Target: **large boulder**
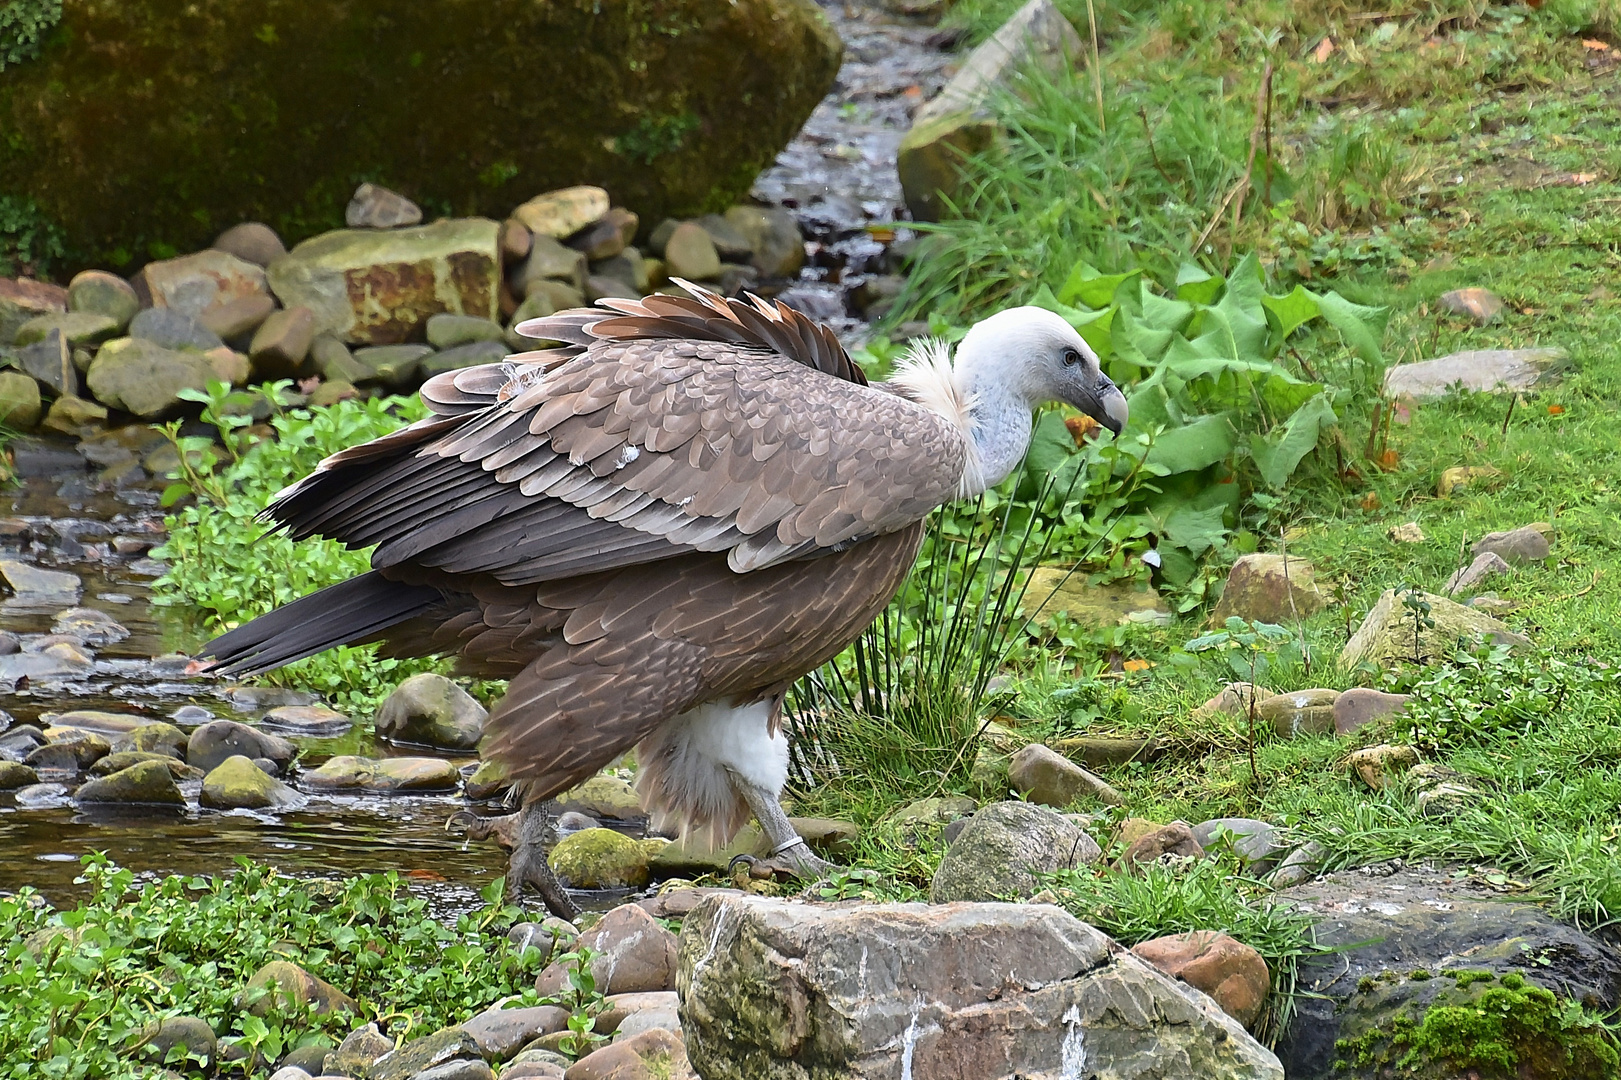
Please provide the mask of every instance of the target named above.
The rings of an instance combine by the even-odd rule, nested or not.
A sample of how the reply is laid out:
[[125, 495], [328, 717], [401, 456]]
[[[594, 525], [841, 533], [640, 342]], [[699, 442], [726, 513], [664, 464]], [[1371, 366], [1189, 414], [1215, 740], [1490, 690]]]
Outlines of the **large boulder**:
[[682, 1026], [692, 1064], [709, 1080], [771, 1080], [808, 1077], [950, 1077], [954, 1080], [992, 1080], [1015, 1075], [1046, 1080], [1083, 1076], [1103, 1080], [1145, 1077], [1283, 1078], [1277, 1059], [1207, 998], [1174, 981], [1055, 906], [995, 904], [824, 906], [747, 896], [709, 898], [685, 920], [680, 941], [678, 982]]
[[61, 21], [36, 58], [8, 67], [0, 84], [0, 123], [10, 143], [0, 159], [0, 194], [32, 200], [61, 228], [77, 261], [123, 267], [156, 242], [194, 251], [223, 229], [252, 218], [294, 239], [339, 225], [357, 182], [371, 179], [416, 200], [464, 214], [502, 215], [537, 192], [581, 182], [600, 184], [647, 222], [717, 210], [739, 201], [832, 85], [842, 52], [836, 34], [813, 0], [679, 0], [653, 5], [616, 0], [593, 4], [499, 0], [478, 4], [321, 0], [258, 10], [227, 0], [152, 4], [123, 0], [64, 0]]
[[497, 221], [480, 218], [443, 219], [427, 226], [395, 230], [336, 230], [305, 241], [271, 264], [267, 272], [272, 290], [288, 309], [301, 305], [313, 312], [313, 333], [330, 333], [346, 341], [363, 344], [395, 344], [422, 337], [429, 317], [444, 312], [492, 318], [497, 317], [500, 262]]

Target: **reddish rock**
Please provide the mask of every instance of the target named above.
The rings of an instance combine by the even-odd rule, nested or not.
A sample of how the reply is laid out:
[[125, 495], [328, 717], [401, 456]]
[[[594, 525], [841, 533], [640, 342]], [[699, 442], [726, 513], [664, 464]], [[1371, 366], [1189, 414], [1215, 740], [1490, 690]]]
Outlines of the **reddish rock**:
[[1139, 863], [1152, 862], [1167, 854], [1186, 857], [1201, 858], [1206, 853], [1194, 836], [1191, 827], [1181, 822], [1175, 822], [1142, 835], [1130, 845], [1120, 859], [1120, 866], [1129, 867]]
[[257, 222], [246, 222], [227, 229], [217, 237], [211, 246], [215, 249], [226, 252], [246, 261], [262, 267], [286, 253], [285, 245], [275, 231], [265, 224]]
[[1181, 980], [1212, 997], [1225, 1012], [1248, 1028], [1259, 1018], [1269, 986], [1269, 971], [1258, 951], [1224, 934], [1207, 930], [1159, 938], [1137, 944], [1132, 951], [1168, 975]]
[[523, 223], [515, 218], [508, 218], [502, 224], [497, 238], [503, 265], [508, 266], [521, 262], [527, 258], [532, 246], [533, 236]]
[[224, 340], [234, 339], [251, 332], [257, 328], [276, 311], [275, 301], [269, 296], [264, 294], [255, 294], [230, 300], [203, 313], [197, 320], [200, 324]]
[[62, 286], [25, 278], [15, 279], [0, 278], [0, 311], [10, 308], [34, 315], [59, 313], [67, 311], [68, 290]]
[[171, 308], [194, 318], [231, 301], [268, 292], [264, 268], [222, 251], [206, 249], [190, 255], [147, 263], [137, 276], [137, 292], [144, 291], [154, 306]]
[[1271, 725], [1280, 737], [1332, 734], [1334, 730], [1334, 715], [1333, 706], [1340, 692], [1329, 688], [1312, 688], [1275, 695], [1262, 700], [1256, 704], [1257, 719]]
[[[591, 949], [598, 955], [592, 966], [599, 991], [606, 995], [648, 991], [674, 990], [676, 969], [677, 937], [663, 928], [648, 912], [635, 904], [625, 904], [608, 912], [593, 930], [580, 935], [579, 944]], [[555, 962], [541, 972], [537, 980], [537, 992], [543, 997], [557, 995], [567, 985], [567, 968]]]
[[1221, 627], [1226, 619], [1235, 615], [1245, 619], [1270, 623], [1292, 622], [1315, 613], [1326, 605], [1327, 599], [1315, 586], [1313, 564], [1300, 558], [1258, 553], [1241, 556], [1233, 565], [1222, 595], [1211, 616], [1211, 625]]
[[1503, 310], [1504, 305], [1500, 298], [1490, 290], [1482, 287], [1469, 287], [1445, 292], [1438, 299], [1439, 306], [1448, 312], [1464, 316], [1482, 327], [1496, 320]]
[[663, 1029], [653, 1029], [595, 1051], [578, 1061], [565, 1072], [563, 1080], [696, 1080], [696, 1075], [688, 1060], [685, 1045], [680, 1036]]
[[1368, 688], [1353, 688], [1343, 692], [1335, 699], [1332, 710], [1335, 730], [1337, 734], [1345, 735], [1386, 716], [1401, 712], [1410, 696], [1403, 694], [1390, 694]]
[[308, 307], [295, 306], [269, 316], [258, 329], [248, 350], [255, 375], [265, 379], [284, 378], [290, 376], [303, 364], [308, 355], [315, 336], [315, 315]]
[[1263, 687], [1258, 687], [1251, 683], [1241, 681], [1229, 683], [1222, 690], [1194, 710], [1192, 714], [1194, 718], [1204, 718], [1220, 713], [1238, 716], [1245, 716], [1252, 704], [1257, 703], [1261, 699], [1271, 696], [1271, 691]]

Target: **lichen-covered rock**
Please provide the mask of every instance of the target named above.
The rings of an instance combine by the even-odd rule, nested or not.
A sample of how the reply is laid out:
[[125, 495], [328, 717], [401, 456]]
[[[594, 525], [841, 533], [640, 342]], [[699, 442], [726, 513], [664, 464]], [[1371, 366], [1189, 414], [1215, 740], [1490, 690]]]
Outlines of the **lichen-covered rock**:
[[1340, 659], [1342, 667], [1351, 668], [1366, 661], [1387, 667], [1416, 663], [1427, 664], [1451, 656], [1461, 640], [1468, 648], [1482, 638], [1494, 645], [1529, 646], [1530, 640], [1489, 615], [1434, 594], [1420, 593], [1416, 598], [1427, 604], [1430, 610], [1416, 612], [1408, 608], [1394, 590], [1386, 590], [1343, 650]]
[[[649, 859], [664, 842], [659, 840], [638, 841], [614, 830], [603, 828], [588, 828], [568, 835], [556, 844], [548, 856], [548, 864], [564, 883], [572, 888], [587, 889], [640, 888], [649, 880]], [[656, 850], [648, 850], [651, 843]]]
[[162, 722], [155, 722], [139, 726], [119, 738], [112, 746], [113, 752], [134, 751], [156, 753], [176, 758], [183, 757], [188, 744], [188, 736], [174, 725]]
[[39, 777], [34, 769], [20, 762], [0, 759], [0, 791], [14, 790], [38, 783]]
[[349, 343], [392, 344], [418, 338], [430, 316], [444, 312], [496, 318], [500, 261], [497, 222], [483, 218], [443, 219], [426, 226], [394, 230], [336, 230], [300, 243], [266, 270], [272, 290], [286, 307], [304, 306], [313, 313], [313, 331], [331, 333]]
[[[1341, 871], [1290, 889], [1279, 897], [1314, 913], [1316, 943], [1329, 951], [1301, 959], [1297, 1015], [1277, 1047], [1290, 1075], [1304, 1080], [1401, 1075], [1430, 1080], [1467, 1076], [1472, 1069], [1484, 1076], [1530, 1076], [1558, 1080], [1616, 1075], [1616, 1065], [1565, 1052], [1591, 1049], [1593, 1041], [1556, 1019], [1563, 1005], [1525, 991], [1536, 988], [1604, 1015], [1621, 1003], [1621, 955], [1606, 940], [1561, 921], [1537, 904], [1511, 901], [1474, 877], [1455, 877], [1451, 865], [1409, 865], [1385, 877], [1354, 870]], [[1411, 1047], [1392, 1044], [1391, 1036], [1422, 1026], [1430, 1014], [1433, 1032], [1454, 1021], [1481, 1037], [1443, 1041], [1443, 1046], [1461, 1051], [1456, 1058], [1426, 1053], [1389, 1072]], [[1505, 1072], [1468, 1057], [1494, 1043], [1520, 1057], [1520, 1065]], [[1468, 1011], [1431, 1014], [1435, 1008]], [[1488, 1037], [1494, 1027], [1502, 1039]]]
[[1105, 935], [1053, 906], [1001, 904], [825, 906], [752, 897], [712, 897], [701, 904], [683, 924], [678, 982], [686, 1047], [694, 1065], [708, 1080], [784, 1080], [808, 1077], [915, 1077], [993, 1080], [1016, 1075], [1047, 1080], [1081, 1076], [1106, 1080], [1153, 1077], [1283, 1078], [1277, 1059], [1215, 1005], [1112, 943]]
[[1347, 757], [1347, 765], [1371, 790], [1381, 791], [1397, 775], [1419, 764], [1419, 756], [1415, 747], [1403, 745], [1381, 744], [1358, 749]]
[[1049, 809], [1021, 802], [1001, 802], [979, 809], [950, 846], [931, 882], [930, 897], [932, 904], [963, 900], [993, 900], [1032, 895], [1038, 886], [1035, 874], [1080, 866], [1100, 857], [1099, 845], [1073, 821]]
[[301, 783], [309, 789], [320, 791], [360, 791], [374, 793], [406, 793], [418, 791], [440, 791], [453, 789], [459, 781], [459, 774], [454, 765], [441, 759], [412, 757], [383, 759], [379, 760], [340, 754], [331, 758], [319, 768], [303, 775]]
[[315, 1015], [326, 1015], [341, 1011], [358, 1014], [359, 1008], [353, 1000], [336, 987], [288, 961], [273, 961], [266, 964], [251, 977], [239, 995], [239, 1002], [251, 1015], [264, 1016], [278, 1005], [312, 1006]]
[[125, 327], [140, 309], [140, 301], [133, 288], [122, 277], [100, 270], [86, 270], [75, 276], [68, 286], [67, 306], [69, 311], [105, 316], [112, 319], [118, 329]]
[[149, 1063], [162, 1064], [170, 1051], [178, 1048], [182, 1055], [200, 1055], [204, 1060], [205, 1070], [211, 1067], [214, 1058], [217, 1040], [214, 1031], [207, 1022], [197, 1017], [180, 1016], [165, 1018], [148, 1025], [135, 1034], [131, 1050], [132, 1054]]
[[178, 394], [183, 389], [205, 389], [209, 381], [219, 376], [200, 352], [173, 350], [141, 338], [122, 338], [107, 342], [96, 354], [87, 374], [88, 386], [98, 401], [148, 420], [160, 418], [179, 410], [184, 405]]
[[447, 1062], [463, 1059], [480, 1059], [481, 1053], [477, 1043], [469, 1033], [459, 1027], [449, 1027], [409, 1041], [379, 1058], [364, 1072], [368, 1080], [409, 1080]]
[[589, 778], [578, 786], [557, 796], [557, 805], [564, 810], [576, 810], [598, 818], [605, 818], [623, 821], [637, 820], [646, 816], [635, 791], [629, 783], [616, 777], [601, 774]]
[[39, 384], [31, 376], [15, 371], [2, 371], [0, 375], [0, 423], [14, 430], [24, 431], [31, 430], [39, 423], [42, 413], [42, 402]]
[[76, 797], [81, 804], [145, 804], [184, 807], [185, 801], [176, 784], [166, 762], [152, 760], [139, 763], [106, 777], [88, 781], [77, 790]]
[[1181, 859], [1202, 858], [1205, 854], [1204, 848], [1195, 837], [1191, 827], [1183, 822], [1174, 822], [1144, 833], [1131, 842], [1119, 860], [1121, 867], [1129, 868], [1140, 863], [1156, 862], [1167, 855]]
[[245, 756], [235, 755], [224, 760], [204, 777], [199, 800], [201, 805], [216, 809], [290, 809], [303, 805], [307, 800], [296, 791], [266, 773]]
[[811, 0], [683, 0], [654, 4], [636, 0], [580, 5], [495, 0], [478, 5], [312, 2], [249, 12], [225, 0], [176, 5], [65, 0], [61, 23], [36, 59], [7, 69], [0, 93], [9, 151], [0, 158], [0, 192], [34, 201], [86, 261], [120, 269], [156, 240], [195, 250], [225, 227], [252, 217], [295, 239], [338, 224], [360, 176], [464, 212], [500, 216], [531, 195], [584, 180], [601, 185], [646, 221], [718, 210], [737, 201], [798, 129], [835, 78], [842, 48], [830, 24]]
[[[724, 874], [734, 856], [744, 854], [765, 859], [772, 854], [771, 847], [757, 824], [751, 823], [741, 828], [728, 845], [713, 849], [705, 842], [695, 837], [667, 844], [653, 854], [650, 864], [651, 875], [656, 879], [693, 877], [704, 874]], [[814, 853], [829, 859], [849, 858], [860, 829], [852, 823], [835, 819], [790, 817], [789, 822]]]
[[385, 700], [376, 717], [375, 730], [378, 735], [396, 741], [452, 750], [470, 751], [477, 747], [488, 714], [482, 705], [452, 680], [435, 673], [422, 673], [406, 679]]
[[1316, 586], [1314, 566], [1306, 560], [1270, 553], [1256, 553], [1242, 556], [1233, 564], [1221, 597], [1211, 615], [1211, 625], [1220, 627], [1231, 616], [1274, 624], [1306, 618], [1325, 607], [1327, 599]]
[[1154, 589], [1139, 589], [1128, 583], [1090, 585], [1083, 576], [1058, 567], [1038, 567], [1031, 572], [1022, 605], [1025, 610], [1034, 613], [1033, 622], [1048, 625], [1061, 612], [1082, 625], [1100, 627], [1137, 624], [1156, 625], [1168, 624], [1171, 618], [1169, 610]]

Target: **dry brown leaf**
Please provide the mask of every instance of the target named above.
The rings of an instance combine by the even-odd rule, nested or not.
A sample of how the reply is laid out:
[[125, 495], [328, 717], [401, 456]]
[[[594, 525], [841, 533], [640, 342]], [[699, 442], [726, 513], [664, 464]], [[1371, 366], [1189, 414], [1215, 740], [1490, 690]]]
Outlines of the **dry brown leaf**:
[[1607, 51], [1610, 47], [1608, 43], [1600, 40], [1592, 39], [1583, 39], [1581, 43], [1585, 49], [1596, 51]]
[[1320, 64], [1326, 61], [1334, 52], [1336, 47], [1334, 41], [1330, 38], [1325, 37], [1313, 52], [1312, 56], [1315, 62]]
[[1575, 173], [1571, 175], [1571, 182], [1578, 186], [1583, 186], [1592, 183], [1598, 179], [1598, 173]]

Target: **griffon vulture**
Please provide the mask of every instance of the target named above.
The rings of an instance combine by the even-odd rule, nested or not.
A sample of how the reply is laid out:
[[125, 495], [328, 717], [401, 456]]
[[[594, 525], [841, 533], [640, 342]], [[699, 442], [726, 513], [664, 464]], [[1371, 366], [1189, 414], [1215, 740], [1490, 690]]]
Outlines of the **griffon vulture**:
[[1118, 435], [1127, 421], [1127, 404], [1083, 339], [1058, 315], [1032, 306], [1005, 310], [971, 327], [952, 357], [936, 342], [914, 348], [889, 382], [871, 387], [830, 330], [778, 302], [729, 299], [686, 284], [693, 298], [612, 299], [522, 324], [519, 333], [559, 346], [433, 377], [420, 389], [432, 415], [395, 433], [335, 454], [279, 495], [263, 514], [296, 539], [320, 535], [374, 550], [371, 571], [312, 594], [215, 639], [204, 651], [224, 673], [261, 672], [340, 645], [379, 641], [387, 656], [455, 655], [460, 671], [512, 681], [487, 723], [483, 752], [527, 788], [513, 884], [531, 879], [554, 908], [569, 908], [537, 849], [547, 819], [540, 806], [635, 747], [639, 797], [656, 822], [725, 843], [752, 814], [781, 862], [806, 873], [822, 869], [779, 806], [789, 758], [779, 712], [785, 688], [854, 641], [899, 590], [919, 550], [925, 516], [944, 502], [981, 493], [1015, 470], [1028, 448], [1034, 408], [1053, 399], [1076, 407]]

